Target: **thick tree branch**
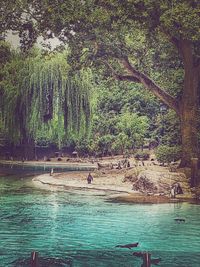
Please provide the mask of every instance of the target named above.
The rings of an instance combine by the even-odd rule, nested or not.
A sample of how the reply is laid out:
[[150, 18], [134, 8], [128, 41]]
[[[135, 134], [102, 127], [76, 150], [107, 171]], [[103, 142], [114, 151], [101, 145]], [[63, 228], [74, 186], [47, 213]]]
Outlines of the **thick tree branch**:
[[140, 83], [140, 81], [136, 78], [134, 76], [128, 75], [120, 75], [114, 74], [115, 78], [121, 81], [130, 81], [138, 83]]
[[179, 105], [177, 100], [161, 88], [152, 80], [146, 75], [143, 73], [138, 71], [132, 66], [127, 58], [122, 58], [124, 59], [120, 59], [120, 62], [129, 73], [134, 77], [139, 80], [140, 83], [142, 84], [150, 91], [168, 106], [174, 110], [178, 114], [180, 113], [179, 109]]
[[115, 72], [115, 71], [111, 65], [106, 61], [103, 61], [110, 69], [114, 78], [120, 81], [131, 81], [133, 82], [140, 83], [139, 79], [138, 79], [135, 77], [131, 75], [121, 75]]

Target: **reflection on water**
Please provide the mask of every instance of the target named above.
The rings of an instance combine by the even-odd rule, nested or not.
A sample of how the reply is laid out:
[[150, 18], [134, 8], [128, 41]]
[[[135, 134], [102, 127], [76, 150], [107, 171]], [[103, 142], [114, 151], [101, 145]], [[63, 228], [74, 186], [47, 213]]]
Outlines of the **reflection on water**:
[[[0, 266], [29, 267], [29, 256], [33, 250], [39, 251], [41, 266], [85, 266], [105, 266], [141, 266], [141, 260], [132, 256], [132, 251], [150, 251], [153, 257], [162, 257], [160, 266], [167, 267], [199, 267], [200, 257], [199, 249], [200, 245], [199, 223], [200, 219], [200, 206], [184, 203], [152, 205], [125, 204], [105, 202], [105, 196], [98, 196], [90, 195], [85, 192], [80, 195], [76, 192], [55, 192], [41, 191], [32, 187], [31, 178], [11, 176], [0, 179]], [[138, 242], [140, 247], [130, 250], [114, 247], [119, 244], [124, 244]], [[178, 223], [173, 220], [177, 218], [184, 218], [186, 223]]]

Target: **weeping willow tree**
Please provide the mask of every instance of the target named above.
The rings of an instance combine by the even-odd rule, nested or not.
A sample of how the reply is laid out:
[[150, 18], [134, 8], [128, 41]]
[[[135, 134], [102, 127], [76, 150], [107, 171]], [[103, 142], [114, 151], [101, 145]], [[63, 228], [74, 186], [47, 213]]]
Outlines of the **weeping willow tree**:
[[57, 143], [60, 149], [64, 137], [73, 132], [79, 135], [86, 135], [89, 128], [90, 114], [90, 96], [92, 80], [92, 72], [88, 69], [80, 71], [72, 72], [67, 61], [67, 51], [60, 53], [43, 56], [37, 51], [33, 51], [29, 58], [24, 58], [20, 55], [15, 55], [14, 59], [3, 66], [3, 78], [0, 83], [2, 90], [3, 97], [2, 104], [2, 113], [3, 123], [9, 134], [9, 139], [13, 141], [15, 144], [20, 143], [30, 151], [30, 145], [34, 145], [34, 140], [37, 139], [37, 133], [42, 130], [56, 133], [57, 137]]

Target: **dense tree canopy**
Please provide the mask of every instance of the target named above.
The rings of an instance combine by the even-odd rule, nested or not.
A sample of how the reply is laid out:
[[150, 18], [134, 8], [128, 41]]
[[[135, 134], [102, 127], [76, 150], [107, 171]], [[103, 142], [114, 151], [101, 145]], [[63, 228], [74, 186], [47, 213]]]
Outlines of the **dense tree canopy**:
[[[198, 101], [200, 64], [199, 57], [200, 53], [199, 49], [200, 35], [199, 29], [200, 21], [200, 5], [198, 0], [182, 1], [177, 0], [171, 1], [165, 0], [161, 1], [149, 0], [109, 1], [104, 0], [76, 1], [72, 0], [66, 1], [54, 1], [48, 0], [44, 2], [35, 0], [33, 1], [5, 1], [1, 8], [3, 19], [1, 28], [2, 32], [9, 29], [17, 30], [20, 34], [22, 51], [26, 52], [40, 34], [50, 38], [56, 36], [70, 47], [69, 64], [76, 69], [89, 64], [99, 68], [100, 64], [105, 67], [107, 75], [109, 73], [116, 79], [140, 84], [150, 91], [168, 106], [176, 112], [180, 119], [181, 125], [181, 136], [183, 152], [182, 165], [189, 165], [191, 157], [198, 157], [197, 143], [198, 111], [199, 105]], [[174, 81], [168, 82], [169, 79]]]

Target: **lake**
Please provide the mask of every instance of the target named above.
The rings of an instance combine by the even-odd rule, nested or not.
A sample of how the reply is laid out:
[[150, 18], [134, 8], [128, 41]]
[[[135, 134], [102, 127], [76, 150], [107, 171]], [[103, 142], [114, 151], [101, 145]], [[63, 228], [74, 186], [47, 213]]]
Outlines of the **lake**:
[[[96, 267], [111, 266], [123, 267], [141, 266], [142, 260], [133, 256], [133, 251], [148, 251], [152, 254], [152, 258], [162, 258], [159, 266], [168, 267], [200, 267], [200, 205], [185, 203], [155, 204], [134, 204], [114, 203], [107, 201], [106, 195], [99, 195], [95, 192], [81, 191], [55, 192], [40, 190], [34, 187], [31, 181], [31, 177], [25, 177], [19, 174], [15, 176], [0, 177], [0, 267], [24, 267], [29, 266], [29, 259], [32, 251], [39, 251], [41, 267], [50, 266]], [[119, 244], [125, 244], [139, 242], [139, 247], [131, 249], [118, 248], [114, 247]], [[174, 218], [184, 218], [186, 223], [177, 223]]]

